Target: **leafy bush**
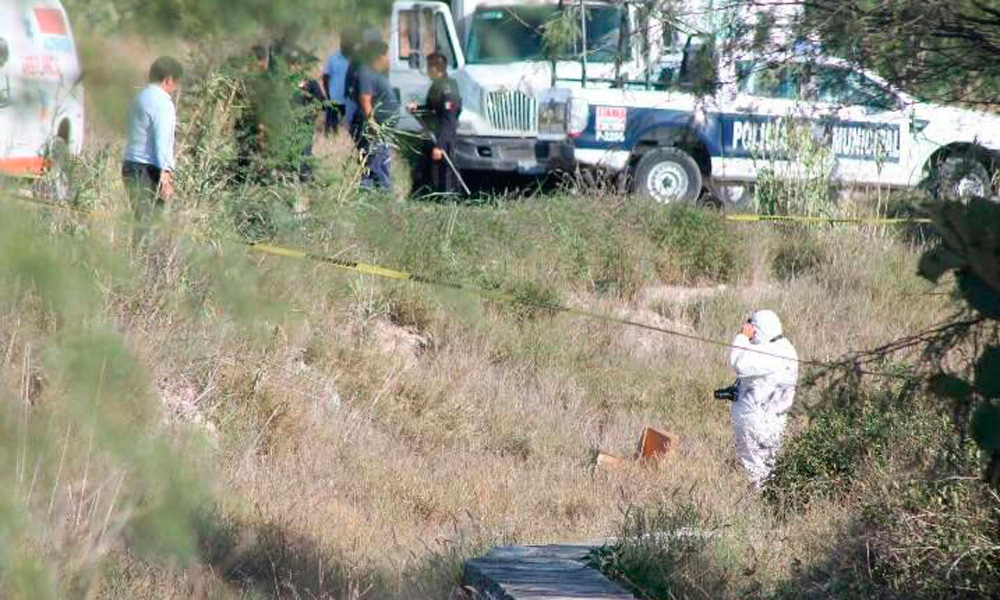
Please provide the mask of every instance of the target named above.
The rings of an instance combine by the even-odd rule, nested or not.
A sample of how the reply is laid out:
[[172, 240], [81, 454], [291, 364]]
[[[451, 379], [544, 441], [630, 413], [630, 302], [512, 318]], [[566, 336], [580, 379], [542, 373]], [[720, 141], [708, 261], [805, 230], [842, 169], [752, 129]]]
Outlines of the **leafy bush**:
[[664, 253], [659, 259], [661, 276], [666, 282], [677, 281], [685, 283], [709, 282], [729, 282], [736, 272], [737, 259], [729, 229], [723, 217], [713, 212], [689, 207], [677, 206], [661, 210], [654, 214], [650, 229], [650, 237]]
[[871, 576], [881, 598], [890, 595], [909, 598], [1000, 598], [1000, 499], [981, 482], [965, 479], [948, 478], [944, 480], [896, 482], [863, 507], [861, 519], [866, 542], [871, 551]]
[[518, 281], [508, 286], [508, 292], [520, 303], [516, 304], [504, 304], [509, 307], [509, 311], [518, 322], [532, 321], [540, 317], [549, 316], [554, 312], [544, 307], [553, 307], [560, 304], [560, 299], [557, 293], [550, 287], [531, 281]]
[[[958, 203], [942, 203], [931, 208], [931, 213], [941, 238], [940, 243], [922, 256], [918, 266], [919, 275], [936, 284], [947, 273], [953, 273], [958, 292], [975, 318], [971, 328], [953, 320], [942, 332], [954, 329], [959, 335], [943, 334], [929, 346], [934, 350], [931, 357], [938, 359], [938, 372], [930, 382], [931, 391], [951, 405], [955, 416], [955, 424], [962, 435], [971, 434], [982, 452], [985, 465], [984, 477], [995, 490], [1000, 490], [1000, 237], [996, 225], [1000, 220], [1000, 206], [990, 200], [977, 198], [965, 205]], [[947, 349], [968, 336], [974, 340], [977, 357], [973, 365], [971, 359], [966, 366], [974, 372], [971, 379], [950, 374], [943, 362]]]
[[627, 300], [633, 300], [647, 281], [648, 262], [637, 252], [637, 248], [633, 245], [613, 243], [621, 240], [612, 240], [612, 243], [603, 244], [598, 253], [598, 263], [593, 274], [593, 285], [596, 290], [605, 293], [610, 293]]
[[786, 163], [787, 156], [765, 154], [754, 157], [761, 164], [758, 168], [754, 189], [757, 208], [761, 214], [776, 215], [800, 215], [815, 216], [831, 214], [834, 208], [831, 194], [832, 174], [835, 161], [827, 145], [817, 141], [809, 124], [787, 121], [783, 130], [774, 129], [774, 135], [781, 138], [781, 143], [776, 143], [775, 147], [788, 146], [786, 151], [793, 159]]
[[840, 536], [832, 553], [803, 569], [777, 587], [775, 597], [791, 599], [822, 598], [860, 599], [877, 598], [944, 599], [1000, 597], [1000, 498], [983, 483], [972, 478], [952, 477], [944, 479], [902, 479], [893, 477], [870, 489], [858, 510], [858, 515]]
[[196, 509], [210, 494], [211, 469], [198, 463], [194, 436], [167, 437], [159, 426], [160, 411], [149, 375], [123, 334], [103, 318], [98, 283], [117, 270], [101, 243], [56, 237], [47, 232], [48, 223], [4, 206], [0, 220], [0, 337], [11, 340], [7, 356], [23, 363], [25, 375], [11, 380], [10, 363], [0, 370], [0, 521], [0, 598], [41, 598], [93, 597], [101, 569], [108, 564], [113, 548], [124, 547], [139, 555], [184, 563], [193, 559], [196, 545], [193, 517]]
[[937, 447], [934, 437], [941, 428], [940, 420], [922, 399], [898, 396], [894, 389], [875, 391], [857, 388], [832, 392], [846, 392], [847, 396], [838, 402], [828, 401], [821, 404], [812, 412], [808, 428], [788, 441], [779, 456], [774, 470], [765, 485], [764, 498], [785, 510], [800, 510], [818, 497], [841, 497], [849, 492], [856, 481], [870, 468], [886, 464], [891, 457], [908, 454], [905, 449], [912, 449], [911, 457], [917, 457], [920, 450], [929, 451]]

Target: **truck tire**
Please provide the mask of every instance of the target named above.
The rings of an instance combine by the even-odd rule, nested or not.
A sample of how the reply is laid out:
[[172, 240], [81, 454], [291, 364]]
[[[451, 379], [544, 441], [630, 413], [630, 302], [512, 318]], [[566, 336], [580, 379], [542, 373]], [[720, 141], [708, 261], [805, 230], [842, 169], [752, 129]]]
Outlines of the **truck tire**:
[[974, 197], [983, 197], [988, 198], [992, 196], [992, 181], [989, 173], [984, 165], [974, 158], [962, 156], [951, 156], [942, 161], [932, 175], [931, 186], [934, 195], [938, 200], [966, 202]]
[[694, 159], [682, 150], [675, 148], [656, 148], [644, 154], [635, 167], [631, 188], [633, 195], [650, 198], [662, 204], [685, 203], [695, 203], [701, 194], [704, 180], [700, 170]]
[[75, 195], [71, 171], [72, 167], [72, 159], [68, 145], [62, 138], [57, 137], [48, 144], [46, 155], [47, 168], [35, 182], [33, 191], [35, 197], [42, 200], [63, 203], [71, 201]]

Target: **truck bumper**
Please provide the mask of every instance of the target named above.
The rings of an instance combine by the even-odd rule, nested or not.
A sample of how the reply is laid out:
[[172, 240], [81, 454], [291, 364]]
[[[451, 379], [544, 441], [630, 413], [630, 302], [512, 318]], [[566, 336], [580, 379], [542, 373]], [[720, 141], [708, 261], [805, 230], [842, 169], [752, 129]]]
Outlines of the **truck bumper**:
[[552, 170], [566, 169], [572, 167], [574, 160], [573, 145], [563, 142], [541, 142], [533, 138], [463, 137], [456, 139], [452, 159], [460, 170], [472, 170], [515, 173], [529, 175], [542, 174]]

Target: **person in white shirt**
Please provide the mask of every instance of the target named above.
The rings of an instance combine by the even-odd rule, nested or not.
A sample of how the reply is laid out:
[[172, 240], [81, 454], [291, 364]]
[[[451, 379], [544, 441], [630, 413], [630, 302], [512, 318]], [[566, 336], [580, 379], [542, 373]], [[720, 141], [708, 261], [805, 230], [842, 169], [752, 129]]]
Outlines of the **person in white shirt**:
[[[183, 71], [181, 63], [173, 57], [166, 56], [156, 59], [150, 69], [147, 86], [140, 91], [134, 100], [129, 114], [127, 141], [123, 158], [122, 175], [136, 219], [144, 225], [160, 211], [174, 196], [175, 144], [176, 111], [172, 95], [179, 89]], [[137, 243], [142, 239], [141, 227], [133, 239]]]
[[794, 347], [784, 336], [781, 321], [772, 310], [760, 310], [753, 314], [733, 341], [730, 362], [738, 377], [736, 398], [731, 407], [731, 413], [734, 441], [739, 458], [748, 472], [751, 482], [759, 489], [772, 471], [787, 422], [787, 415], [793, 404], [798, 376], [798, 356]]

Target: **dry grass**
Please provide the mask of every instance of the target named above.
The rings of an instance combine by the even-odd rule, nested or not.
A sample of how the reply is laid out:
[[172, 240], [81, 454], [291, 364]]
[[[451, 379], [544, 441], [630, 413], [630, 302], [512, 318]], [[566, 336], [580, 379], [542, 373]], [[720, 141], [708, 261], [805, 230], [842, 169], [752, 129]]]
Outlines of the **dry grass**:
[[[692, 500], [724, 524], [727, 590], [768, 589], [787, 576], [796, 560], [824, 553], [846, 509], [822, 504], [788, 521], [779, 523], [751, 490], [733, 457], [727, 407], [711, 400], [711, 390], [730, 381], [724, 349], [566, 315], [520, 318], [501, 307], [457, 294], [360, 277], [319, 265], [269, 257], [243, 257], [240, 248], [224, 244], [207, 253], [189, 242], [169, 238], [155, 265], [130, 258], [131, 283], [102, 288], [101, 305], [149, 374], [171, 422], [193, 423], [208, 436], [218, 481], [199, 567], [156, 572], [121, 546], [116, 566], [99, 587], [106, 597], [182, 597], [191, 591], [239, 597], [250, 590], [281, 597], [443, 597], [459, 573], [462, 559], [495, 544], [588, 539], [613, 534], [627, 507]], [[724, 287], [673, 287], [641, 269], [631, 274], [635, 293], [623, 295], [592, 285], [592, 257], [578, 258], [590, 240], [608, 245], [587, 223], [609, 210], [606, 199], [549, 198], [486, 208], [339, 203], [338, 232], [332, 246], [356, 256], [426, 260], [428, 272], [475, 273], [482, 268], [479, 246], [488, 249], [494, 275], [502, 282], [547, 281], [563, 301], [726, 341], [747, 312], [766, 305], [783, 315], [789, 335], [804, 356], [824, 360], [886, 341], [933, 321], [947, 309], [944, 299], [921, 296], [924, 287], [913, 274], [916, 251], [895, 238], [848, 229], [818, 230], [814, 237], [826, 260], [801, 276], [778, 281], [770, 262], [787, 233], [768, 225], [740, 226], [726, 240], [740, 255], [740, 269]], [[596, 473], [587, 462], [592, 448], [627, 456], [646, 425], [657, 425], [680, 436], [680, 451], [657, 467]], [[434, 230], [439, 222], [470, 244], [442, 249], [439, 239], [396, 240], [396, 247], [376, 248], [387, 219], [396, 228]], [[622, 227], [606, 233], [612, 243], [634, 243], [638, 255], [665, 252]], [[126, 241], [101, 225], [90, 233], [124, 254]], [[312, 192], [311, 215], [341, 193], [331, 188]], [[118, 189], [97, 195], [95, 205], [121, 211]], [[175, 218], [197, 224], [202, 208], [181, 206]], [[233, 321], [233, 306], [251, 304], [249, 321]], [[14, 324], [4, 339], [33, 335]], [[567, 268], [568, 259], [583, 260], [586, 268]], [[308, 240], [312, 231], [283, 233]]]
[[[216, 440], [212, 458], [219, 473], [213, 552], [204, 551], [202, 570], [172, 570], [154, 575], [141, 561], [123, 560], [103, 588], [109, 597], [187, 595], [188, 586], [239, 596], [248, 590], [286, 597], [444, 597], [463, 559], [493, 544], [578, 540], [613, 534], [626, 507], [691, 499], [724, 523], [724, 552], [733, 589], [746, 590], [750, 579], [767, 589], [786, 576], [797, 559], [823, 553], [846, 509], [823, 504], [787, 522], [777, 522], [749, 487], [733, 458], [726, 407], [711, 400], [711, 390], [730, 381], [723, 349], [564, 315], [521, 320], [479, 300], [341, 273], [325, 267], [275, 258], [226, 258], [255, 283], [244, 292], [278, 304], [278, 316], [266, 326], [234, 327], [224, 305], [210, 300], [195, 314], [185, 304], [218, 260], [181, 245], [159, 272], [139, 270], [136, 288], [104, 296], [104, 304], [166, 396], [188, 398], [174, 418], [210, 423]], [[392, 210], [396, 222], [457, 218], [470, 236], [485, 219], [482, 245], [500, 248], [509, 229], [534, 236], [493, 257], [506, 280], [548, 278], [558, 281], [557, 295], [581, 306], [668, 324], [698, 335], [727, 340], [748, 311], [767, 305], [784, 316], [789, 336], [805, 356], [825, 360], [891, 339], [934, 320], [945, 308], [943, 301], [920, 296], [923, 287], [912, 273], [916, 252], [891, 236], [872, 236], [850, 229], [822, 230], [815, 234], [827, 260], [804, 276], [779, 283], [768, 264], [784, 232], [763, 224], [737, 229], [729, 242], [745, 257], [744, 267], [725, 288], [670, 288], [655, 279], [641, 280], [633, 300], [595, 290], [587, 281], [560, 271], [562, 222], [539, 227], [527, 220], [541, 208], [557, 219], [566, 211], [597, 216], [607, 208], [598, 200], [540, 200], [488, 209], [403, 205]], [[590, 448], [628, 455], [644, 425], [664, 427], [681, 438], [679, 453], [656, 467], [596, 474], [587, 463]], [[375, 251], [370, 240], [338, 237], [336, 244], [363, 256]], [[341, 204], [357, 230], [373, 209]], [[473, 273], [480, 266], [453, 248], [447, 258]], [[110, 195], [99, 200], [117, 208], [120, 202]], [[544, 254], [557, 257], [555, 265], [536, 259]]]
[[[277, 241], [543, 299], [551, 299], [727, 342], [749, 311], [767, 306], [782, 315], [789, 336], [804, 357], [826, 360], [883, 343], [937, 321], [950, 310], [947, 297], [923, 295], [927, 288], [914, 274], [918, 249], [886, 230], [820, 227], [808, 235], [815, 260], [792, 272], [774, 265], [782, 248], [794, 255], [796, 235], [773, 224], [723, 225], [710, 216], [708, 246], [718, 261], [695, 269], [667, 234], [681, 222], [661, 209], [614, 197], [551, 196], [482, 206], [430, 205], [355, 193], [357, 169], [342, 138], [318, 143], [322, 164], [317, 186], [230, 190], [215, 185], [195, 167], [218, 158], [202, 155], [188, 165], [170, 223], [210, 236], [213, 243], [166, 235], [150, 257], [130, 253], [127, 225], [30, 216], [37, 230], [79, 255], [95, 301], [78, 312], [88, 321], [106, 323], [144, 374], [144, 393], [158, 399], [145, 430], [172, 440], [181, 464], [204, 480], [212, 499], [200, 504], [199, 553], [188, 562], [164, 563], [139, 552], [127, 529], [138, 501], [121, 504], [112, 490], [138, 477], [117, 465], [94, 468], [87, 453], [44, 453], [55, 475], [27, 493], [28, 499], [49, 495], [55, 508], [34, 516], [38, 531], [24, 538], [43, 549], [57, 588], [106, 597], [444, 598], [457, 580], [463, 560], [494, 544], [572, 541], [616, 534], [625, 512], [641, 506], [695, 503], [720, 526], [713, 571], [694, 569], [683, 576], [733, 597], [770, 592], [804, 561], [829, 553], [850, 509], [822, 501], [803, 514], [779, 521], [748, 484], [731, 447], [728, 407], [712, 400], [711, 391], [732, 381], [723, 348], [568, 315], [520, 311], [450, 291], [371, 279], [313, 263], [256, 255], [218, 239], [236, 237], [231, 215], [252, 201], [273, 209]], [[4, 368], [10, 396], [30, 396], [28, 348], [59, 349], [61, 325], [35, 296], [10, 293], [2, 305], [0, 341], [10, 346]], [[628, 456], [648, 424], [669, 430], [681, 439], [678, 452], [658, 465], [604, 473], [589, 464], [593, 448]], [[126, 214], [113, 145], [105, 155], [89, 154], [83, 206]], [[59, 427], [40, 436], [43, 447], [87, 446]], [[53, 385], [42, 405], [58, 412], [63, 390]], [[193, 431], [205, 442], [198, 452], [189, 450], [183, 433]]]

